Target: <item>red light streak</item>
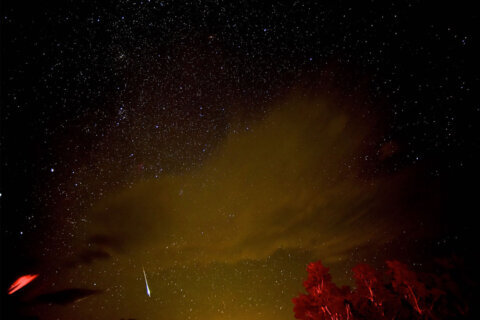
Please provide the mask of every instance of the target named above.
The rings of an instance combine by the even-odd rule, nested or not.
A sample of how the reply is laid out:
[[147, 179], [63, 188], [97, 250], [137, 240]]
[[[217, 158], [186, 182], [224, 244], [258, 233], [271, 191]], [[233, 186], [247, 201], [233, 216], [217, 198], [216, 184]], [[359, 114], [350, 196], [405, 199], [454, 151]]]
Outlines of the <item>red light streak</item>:
[[28, 284], [36, 278], [38, 277], [38, 274], [31, 274], [33, 275], [28, 274], [30, 275], [25, 275], [20, 277], [9, 287], [8, 294], [10, 295], [19, 290]]

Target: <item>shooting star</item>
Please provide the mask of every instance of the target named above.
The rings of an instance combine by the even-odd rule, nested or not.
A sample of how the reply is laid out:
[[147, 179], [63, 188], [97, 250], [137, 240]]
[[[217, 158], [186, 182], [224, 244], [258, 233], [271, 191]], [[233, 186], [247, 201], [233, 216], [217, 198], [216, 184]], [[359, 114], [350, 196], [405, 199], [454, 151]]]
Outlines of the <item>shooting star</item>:
[[146, 287], [146, 291], [148, 296], [151, 297], [151, 293], [149, 288], [147, 279], [145, 270], [143, 266], [142, 267], [142, 268], [144, 276]]

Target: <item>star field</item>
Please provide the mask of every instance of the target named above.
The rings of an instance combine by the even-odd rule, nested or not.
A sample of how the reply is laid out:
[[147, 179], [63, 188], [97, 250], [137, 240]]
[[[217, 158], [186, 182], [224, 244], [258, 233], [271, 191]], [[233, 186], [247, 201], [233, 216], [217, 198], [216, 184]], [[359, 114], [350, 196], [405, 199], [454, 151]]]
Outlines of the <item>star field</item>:
[[[23, 273], [41, 274], [19, 297], [1, 297], [9, 305], [4, 314], [37, 316], [41, 319], [162, 319], [293, 319], [291, 299], [301, 291], [307, 263], [320, 259], [329, 264], [338, 282], [351, 283], [350, 267], [361, 261], [379, 266], [393, 255], [420, 269], [432, 255], [448, 253], [469, 256], [474, 232], [470, 207], [475, 201], [475, 191], [467, 186], [478, 177], [479, 120], [480, 110], [476, 90], [478, 82], [478, 18], [471, 4], [432, 5], [416, 1], [321, 4], [313, 1], [262, 3], [251, 1], [69, 1], [44, 3], [7, 1], [2, 5], [1, 179], [2, 289]], [[92, 291], [73, 291], [85, 295], [62, 306], [55, 302], [33, 303], [38, 295], [72, 288]], [[149, 298], [145, 293], [143, 266], [153, 295]]]

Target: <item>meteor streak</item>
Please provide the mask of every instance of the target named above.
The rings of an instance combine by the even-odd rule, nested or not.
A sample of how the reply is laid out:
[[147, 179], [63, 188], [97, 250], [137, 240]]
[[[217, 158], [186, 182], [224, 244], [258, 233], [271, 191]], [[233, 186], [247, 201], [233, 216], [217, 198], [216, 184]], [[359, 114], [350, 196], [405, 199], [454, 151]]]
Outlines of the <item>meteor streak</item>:
[[144, 269], [142, 265], [142, 268], [144, 276], [146, 287], [146, 291], [148, 296], [151, 297], [151, 293], [149, 288], [147, 279], [145, 270]]
[[8, 294], [10, 295], [19, 290], [28, 284], [36, 278], [38, 277], [38, 274], [29, 274], [20, 277], [9, 287]]

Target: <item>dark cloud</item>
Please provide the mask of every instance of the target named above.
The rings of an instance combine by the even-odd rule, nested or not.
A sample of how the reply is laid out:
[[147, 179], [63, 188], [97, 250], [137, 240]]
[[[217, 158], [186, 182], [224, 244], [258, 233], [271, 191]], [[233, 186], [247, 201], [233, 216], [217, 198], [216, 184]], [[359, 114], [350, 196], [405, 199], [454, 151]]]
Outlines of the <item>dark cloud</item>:
[[64, 267], [69, 268], [74, 268], [80, 265], [89, 265], [95, 262], [102, 261], [110, 260], [112, 256], [109, 252], [109, 250], [113, 250], [113, 246], [98, 245], [94, 242], [89, 240], [88, 245], [93, 248], [79, 249], [77, 254], [69, 258], [67, 258], [64, 264]]
[[82, 263], [86, 264], [90, 264], [96, 260], [106, 260], [112, 257], [111, 256], [107, 251], [106, 251], [99, 249], [95, 250], [87, 250], [81, 253], [79, 257], [79, 261]]
[[90, 237], [89, 236], [88, 242], [99, 246], [109, 248], [117, 251], [121, 251], [125, 245], [123, 240], [119, 237], [115, 237], [111, 235], [101, 234], [95, 234]]
[[48, 304], [67, 305], [73, 303], [91, 296], [102, 292], [99, 290], [95, 290], [80, 288], [72, 288], [44, 294], [37, 296], [34, 300], [34, 302], [39, 303]]
[[166, 186], [157, 187], [153, 191], [151, 185], [147, 184], [133, 190], [126, 190], [117, 192], [107, 199], [97, 204], [92, 214], [95, 224], [91, 227], [94, 231], [89, 241], [95, 245], [120, 252], [127, 250], [133, 246], [141, 245], [152, 240], [152, 234], [156, 233], [155, 237], [160, 240], [163, 236], [168, 237], [172, 215], [164, 206], [166, 193], [161, 188]]

